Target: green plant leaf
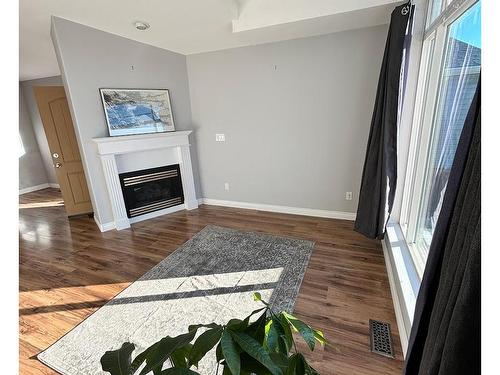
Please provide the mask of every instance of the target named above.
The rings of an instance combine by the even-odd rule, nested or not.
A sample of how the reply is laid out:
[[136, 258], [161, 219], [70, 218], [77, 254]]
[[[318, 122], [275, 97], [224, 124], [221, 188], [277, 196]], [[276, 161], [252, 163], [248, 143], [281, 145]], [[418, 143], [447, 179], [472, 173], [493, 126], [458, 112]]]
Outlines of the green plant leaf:
[[319, 375], [319, 374], [315, 369], [310, 366], [306, 359], [303, 355], [299, 353], [299, 356], [302, 362], [304, 370], [304, 373], [307, 375]]
[[304, 340], [308, 345], [311, 351], [314, 350], [315, 344], [315, 333], [313, 329], [309, 326], [300, 320], [289, 314], [285, 312], [283, 314], [287, 320], [301, 335]]
[[274, 363], [284, 372], [285, 372], [288, 366], [288, 356], [284, 354], [280, 353], [270, 353], [270, 356]]
[[266, 301], [262, 300], [262, 297], [260, 292], [255, 292], [254, 291], [253, 296], [254, 301], [258, 301], [262, 303], [267, 306], [268, 306], [268, 303]]
[[143, 352], [136, 356], [131, 365], [131, 374], [135, 374], [135, 373], [146, 359], [150, 354], [151, 356], [154, 351], [155, 351], [159, 344], [159, 342], [156, 342], [146, 349]]
[[222, 349], [220, 341], [216, 348], [216, 358], [217, 362], [221, 362], [224, 358], [222, 351]]
[[272, 375], [270, 371], [258, 361], [247, 353], [243, 352], [240, 356], [241, 364], [241, 375], [245, 373], [249, 374]]
[[265, 337], [266, 324], [268, 319], [267, 317], [267, 309], [265, 309], [266, 311], [264, 311], [258, 319], [252, 323], [243, 331], [262, 345]]
[[281, 312], [280, 315], [273, 317], [273, 322], [279, 327], [280, 325], [281, 329], [277, 331], [280, 332], [280, 336], [281, 340], [284, 344], [285, 350], [283, 350], [283, 345], [279, 343], [279, 350], [281, 353], [288, 354], [293, 346], [293, 337], [289, 322], [287, 320]]
[[265, 345], [270, 352], [274, 352], [278, 351], [278, 343], [280, 336], [280, 332], [279, 334], [278, 330], [280, 327], [282, 331], [282, 328], [278, 322], [278, 327], [273, 318], [267, 323], [266, 328], [266, 342], [265, 340], [266, 345]]
[[[290, 350], [292, 346], [292, 342], [291, 338], [292, 334], [290, 330], [290, 326], [286, 320], [282, 323], [277, 316], [273, 316], [267, 329], [267, 334], [266, 343], [268, 350], [272, 353], [276, 352], [281, 353], [287, 355]], [[288, 342], [287, 336], [285, 332], [285, 328], [289, 334], [290, 342]]]
[[241, 330], [245, 329], [248, 323], [248, 321], [246, 321], [239, 319], [233, 318], [228, 321], [226, 325], [227, 327], [232, 329], [235, 330]]
[[262, 364], [274, 375], [281, 375], [281, 370], [274, 363], [267, 352], [256, 340], [244, 333], [231, 331], [231, 335], [236, 342], [244, 351], [257, 360]]
[[320, 375], [317, 371], [309, 365], [304, 356], [300, 353], [294, 353], [289, 359], [289, 366], [286, 370], [285, 375]]
[[102, 356], [100, 361], [103, 370], [110, 373], [112, 375], [131, 375], [131, 355], [135, 348], [134, 344], [127, 342], [121, 345], [121, 348], [113, 351], [108, 351]]
[[299, 353], [294, 353], [289, 359], [289, 364], [287, 369], [285, 373], [285, 375], [304, 375], [305, 373], [304, 363], [302, 359], [302, 355]]
[[264, 308], [257, 309], [251, 312], [243, 321], [247, 323], [247, 326], [252, 316], [260, 312], [265, 310], [266, 311], [262, 314], [266, 314], [268, 309], [267, 307], [262, 307]]
[[306, 374], [309, 375], [320, 375], [315, 369], [306, 362]]
[[175, 350], [188, 344], [192, 341], [196, 334], [196, 330], [193, 330], [188, 333], [177, 336], [172, 338], [168, 336], [161, 339], [158, 343], [154, 350], [152, 350], [146, 358], [146, 365], [140, 373], [140, 375], [144, 375], [157, 368], [161, 368], [163, 364], [170, 356]]
[[199, 373], [189, 369], [185, 368], [170, 368], [164, 370], [159, 374], [164, 375], [200, 375]]
[[170, 359], [174, 367], [181, 368], [189, 368], [188, 359], [193, 346], [192, 344], [185, 344], [187, 345], [181, 347], [177, 349], [171, 354]]
[[252, 316], [262, 311], [268, 309], [265, 307], [258, 309], [251, 312], [244, 320], [236, 319], [232, 319], [228, 322], [226, 326], [230, 328], [233, 331], [244, 331], [249, 326], [249, 322]]
[[325, 345], [327, 342], [326, 338], [324, 337], [324, 333], [322, 331], [318, 330], [313, 330], [314, 332], [314, 336], [315, 338], [320, 344]]
[[189, 365], [193, 365], [198, 366], [198, 362], [205, 356], [207, 352], [211, 350], [219, 341], [223, 332], [223, 328], [221, 326], [214, 328], [210, 329], [201, 334], [196, 340], [190, 353], [189, 358]]
[[227, 366], [233, 375], [240, 375], [241, 364], [240, 363], [240, 357], [235, 344], [231, 335], [228, 329], [225, 329], [222, 335], [221, 340], [221, 344], [222, 352], [226, 362], [227, 362]]

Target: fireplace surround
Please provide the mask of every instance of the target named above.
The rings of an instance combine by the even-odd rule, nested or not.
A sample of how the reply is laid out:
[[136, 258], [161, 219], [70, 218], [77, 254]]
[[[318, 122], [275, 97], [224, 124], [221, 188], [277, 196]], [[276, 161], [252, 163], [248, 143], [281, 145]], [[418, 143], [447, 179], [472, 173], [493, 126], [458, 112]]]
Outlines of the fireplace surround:
[[[93, 139], [97, 146], [97, 152], [100, 158], [113, 214], [113, 223], [99, 223], [95, 217], [101, 231], [109, 230], [115, 228], [119, 230], [129, 228], [131, 223], [137, 222], [184, 209], [190, 210], [198, 208], [198, 202], [196, 197], [190, 152], [189, 135], [192, 131], [174, 131], [176, 132], [97, 138]], [[154, 211], [134, 211], [135, 215], [130, 215], [125, 200], [120, 179], [120, 175], [132, 172], [141, 171], [159, 167], [176, 165], [182, 189], [182, 204], [174, 200], [174, 205], [162, 207]]]

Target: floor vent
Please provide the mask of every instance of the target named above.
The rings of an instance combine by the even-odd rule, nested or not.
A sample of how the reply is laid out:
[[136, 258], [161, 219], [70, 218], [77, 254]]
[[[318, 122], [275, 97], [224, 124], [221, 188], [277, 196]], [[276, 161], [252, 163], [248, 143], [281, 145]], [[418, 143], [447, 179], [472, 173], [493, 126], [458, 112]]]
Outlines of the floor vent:
[[394, 353], [391, 336], [390, 323], [382, 322], [370, 319], [369, 323], [370, 327], [371, 347], [371, 352], [390, 358], [394, 358]]

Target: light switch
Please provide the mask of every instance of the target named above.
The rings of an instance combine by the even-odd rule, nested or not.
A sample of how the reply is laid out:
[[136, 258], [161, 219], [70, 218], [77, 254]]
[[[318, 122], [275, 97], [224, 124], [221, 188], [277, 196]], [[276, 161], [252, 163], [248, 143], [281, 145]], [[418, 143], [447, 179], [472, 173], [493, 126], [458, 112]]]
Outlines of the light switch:
[[219, 142], [225, 142], [225, 134], [216, 134], [216, 141]]

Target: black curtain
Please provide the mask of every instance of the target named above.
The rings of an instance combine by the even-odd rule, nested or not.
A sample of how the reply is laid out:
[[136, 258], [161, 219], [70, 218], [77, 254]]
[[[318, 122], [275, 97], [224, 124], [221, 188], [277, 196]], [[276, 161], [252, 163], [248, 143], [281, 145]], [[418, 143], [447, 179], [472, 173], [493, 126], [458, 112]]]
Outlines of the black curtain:
[[407, 4], [395, 8], [392, 14], [378, 85], [362, 177], [359, 201], [354, 229], [370, 238], [383, 239], [387, 222], [393, 204], [396, 185], [397, 169], [397, 139], [398, 103], [402, 75], [403, 53], [411, 34], [410, 29], [414, 7]]
[[480, 217], [481, 209], [480, 194], [481, 156], [480, 151], [481, 117], [480, 112], [481, 104], [480, 83], [479, 83], [463, 128], [448, 181], [443, 202], [432, 240], [422, 282], [419, 290], [404, 371], [404, 375], [450, 375], [480, 374], [480, 254], [481, 250], [480, 233]]

